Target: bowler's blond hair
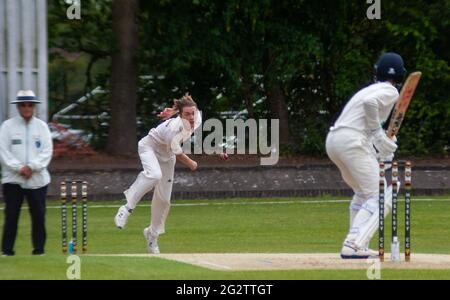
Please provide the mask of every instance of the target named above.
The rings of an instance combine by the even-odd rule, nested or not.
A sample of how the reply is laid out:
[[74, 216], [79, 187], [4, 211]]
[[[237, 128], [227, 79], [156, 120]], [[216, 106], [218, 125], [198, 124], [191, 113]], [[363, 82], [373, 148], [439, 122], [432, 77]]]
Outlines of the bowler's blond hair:
[[189, 94], [190, 93], [186, 93], [185, 95], [178, 99], [174, 99], [173, 109], [178, 113], [181, 114], [183, 110], [184, 107], [190, 107], [195, 106], [197, 109], [197, 105], [196, 103]]

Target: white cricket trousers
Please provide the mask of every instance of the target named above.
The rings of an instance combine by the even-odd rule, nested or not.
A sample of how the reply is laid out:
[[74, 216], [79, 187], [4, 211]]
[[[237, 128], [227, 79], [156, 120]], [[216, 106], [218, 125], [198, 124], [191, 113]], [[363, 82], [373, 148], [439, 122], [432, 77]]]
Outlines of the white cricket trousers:
[[165, 222], [170, 209], [170, 204], [174, 175], [174, 169], [176, 161], [175, 155], [162, 155], [155, 151], [156, 147], [150, 137], [146, 136], [139, 141], [138, 148], [139, 156], [143, 167], [143, 171], [139, 173], [133, 184], [124, 192], [127, 202], [127, 207], [133, 210], [144, 195], [154, 189], [151, 208], [151, 218], [150, 233], [156, 237], [165, 232]]
[[379, 179], [379, 164], [377, 160], [375, 150], [372, 148], [367, 136], [354, 129], [348, 128], [339, 128], [334, 131], [330, 131], [327, 137], [326, 144], [326, 150], [329, 157], [338, 167], [345, 182], [351, 187], [355, 194], [351, 204], [358, 205], [362, 205], [371, 195], [378, 195]]
[[[378, 225], [379, 165], [376, 155], [371, 143], [366, 135], [356, 130], [349, 128], [340, 128], [329, 132], [326, 142], [326, 150], [329, 157], [338, 167], [345, 182], [352, 188], [354, 195], [350, 205], [350, 228], [346, 240], [354, 242], [359, 246], [366, 248]], [[386, 191], [385, 203], [386, 201], [385, 213], [387, 214], [391, 207], [391, 199], [392, 187]]]

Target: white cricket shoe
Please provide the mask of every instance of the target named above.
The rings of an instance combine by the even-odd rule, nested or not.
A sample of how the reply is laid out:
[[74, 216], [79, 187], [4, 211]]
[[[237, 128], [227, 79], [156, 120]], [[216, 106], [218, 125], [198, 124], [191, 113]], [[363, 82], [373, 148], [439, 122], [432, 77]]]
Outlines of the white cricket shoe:
[[157, 254], [161, 253], [160, 252], [157, 241], [157, 237], [153, 236], [151, 233], [149, 228], [148, 227], [144, 229], [144, 235], [147, 241], [148, 251], [150, 253]]
[[369, 247], [361, 248], [357, 246], [353, 243], [351, 242], [345, 241], [342, 249], [340, 254], [342, 259], [360, 259], [375, 258], [379, 257], [379, 255], [378, 251], [373, 250], [368, 248]]
[[124, 205], [120, 207], [114, 219], [116, 225], [119, 229], [123, 229], [125, 226], [128, 220], [128, 218], [131, 214], [132, 213], [128, 211], [125, 205]]

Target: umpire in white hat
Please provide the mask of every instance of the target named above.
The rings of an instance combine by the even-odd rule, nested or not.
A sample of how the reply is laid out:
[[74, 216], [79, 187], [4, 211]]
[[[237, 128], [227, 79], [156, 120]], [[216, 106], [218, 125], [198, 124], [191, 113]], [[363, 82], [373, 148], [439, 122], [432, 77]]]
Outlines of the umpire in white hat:
[[3, 122], [0, 129], [0, 156], [1, 162], [3, 195], [5, 203], [5, 220], [3, 228], [2, 245], [2, 256], [14, 256], [14, 245], [16, 237], [19, 217], [23, 199], [27, 199], [32, 222], [32, 235], [33, 255], [42, 255], [45, 251], [46, 232], [45, 225], [46, 199], [47, 187], [50, 181], [50, 177], [47, 167], [51, 160], [53, 148], [51, 134], [47, 124], [34, 116], [36, 104], [40, 102], [31, 90], [18, 92], [16, 100], [10, 102], [17, 105], [19, 115]]

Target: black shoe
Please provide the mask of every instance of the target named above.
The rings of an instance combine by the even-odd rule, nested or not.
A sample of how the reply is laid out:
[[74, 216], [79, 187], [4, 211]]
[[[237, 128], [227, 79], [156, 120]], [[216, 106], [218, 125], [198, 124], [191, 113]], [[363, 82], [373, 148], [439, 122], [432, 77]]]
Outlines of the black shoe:
[[10, 251], [12, 252], [2, 252], [2, 256], [6, 256], [4, 257], [9, 256], [14, 256], [15, 252], [14, 254], [14, 251]]
[[39, 256], [45, 255], [45, 252], [41, 250], [33, 250], [32, 253], [32, 255], [41, 255]]

